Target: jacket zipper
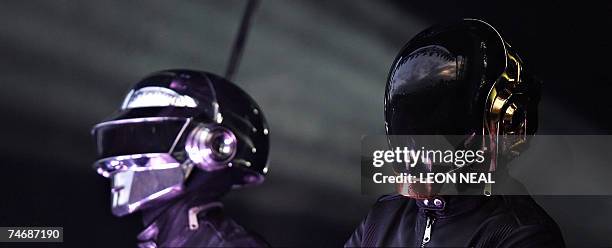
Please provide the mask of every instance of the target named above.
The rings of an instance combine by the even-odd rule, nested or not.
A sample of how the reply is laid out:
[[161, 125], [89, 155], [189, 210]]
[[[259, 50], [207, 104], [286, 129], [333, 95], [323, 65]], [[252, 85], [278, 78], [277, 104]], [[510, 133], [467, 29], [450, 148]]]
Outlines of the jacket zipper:
[[432, 226], [435, 220], [432, 216], [426, 215], [426, 224], [425, 228], [421, 245], [422, 248], [431, 240], [431, 236]]

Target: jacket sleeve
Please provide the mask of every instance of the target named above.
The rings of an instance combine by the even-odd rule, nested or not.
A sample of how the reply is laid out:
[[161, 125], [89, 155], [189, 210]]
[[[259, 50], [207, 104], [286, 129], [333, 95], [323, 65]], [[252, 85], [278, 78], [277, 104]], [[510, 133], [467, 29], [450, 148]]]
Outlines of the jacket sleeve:
[[345, 244], [345, 247], [372, 247], [381, 245], [378, 241], [381, 231], [378, 227], [378, 223], [387, 223], [389, 218], [394, 218], [394, 214], [400, 205], [404, 203], [403, 201], [391, 201], [397, 199], [403, 199], [401, 195], [397, 194], [393, 194], [389, 195], [384, 195], [377, 199], [367, 215], [362, 221], [349, 239]]
[[367, 218], [367, 215], [366, 217], [359, 225], [347, 241], [344, 246], [345, 247], [363, 247], [362, 240]]
[[221, 247], [272, 247], [265, 240], [257, 235], [251, 233], [249, 234], [245, 234], [238, 236], [232, 237], [232, 239], [223, 240], [218, 246]]
[[544, 225], [530, 225], [526, 226], [520, 227], [513, 231], [499, 243], [499, 248], [514, 247], [565, 247], [564, 241], [561, 234], [559, 229], [551, 227]]

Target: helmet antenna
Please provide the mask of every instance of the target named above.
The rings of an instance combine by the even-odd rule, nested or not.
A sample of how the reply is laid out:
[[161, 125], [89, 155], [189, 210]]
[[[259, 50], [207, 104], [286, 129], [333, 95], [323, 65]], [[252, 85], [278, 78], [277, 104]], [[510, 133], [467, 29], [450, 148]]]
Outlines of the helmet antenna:
[[249, 0], [248, 2], [241, 21], [240, 26], [232, 47], [230, 58], [227, 65], [225, 76], [226, 80], [232, 81], [233, 78], [236, 72], [241, 58], [251, 21], [256, 8], [259, 4], [259, 0]]

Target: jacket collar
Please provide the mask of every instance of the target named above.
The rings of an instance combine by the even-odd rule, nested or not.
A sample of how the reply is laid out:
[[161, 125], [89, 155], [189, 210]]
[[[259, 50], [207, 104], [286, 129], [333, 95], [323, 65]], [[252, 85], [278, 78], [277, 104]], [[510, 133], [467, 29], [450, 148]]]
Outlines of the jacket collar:
[[472, 211], [473, 211], [482, 205], [487, 201], [493, 200], [497, 198], [497, 196], [436, 196], [426, 199], [414, 199], [418, 207], [421, 212], [426, 212], [433, 215], [437, 218], [448, 218]]
[[210, 210], [222, 208], [223, 205], [219, 202], [217, 198], [210, 199], [206, 201], [202, 201], [201, 198], [195, 198], [185, 197], [167, 204], [164, 208], [153, 209], [143, 213], [143, 221], [146, 227], [137, 237], [138, 240], [142, 242], [155, 242], [166, 239], [177, 235], [181, 232], [194, 228], [189, 226], [193, 222], [192, 218], [204, 215]]

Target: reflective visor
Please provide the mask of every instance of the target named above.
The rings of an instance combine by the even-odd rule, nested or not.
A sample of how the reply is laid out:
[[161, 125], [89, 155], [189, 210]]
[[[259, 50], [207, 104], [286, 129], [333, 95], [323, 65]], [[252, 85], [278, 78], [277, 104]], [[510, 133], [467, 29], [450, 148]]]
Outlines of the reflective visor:
[[436, 45], [421, 47], [405, 57], [401, 58], [392, 72], [386, 88], [385, 113], [388, 134], [395, 135], [434, 134], [459, 134], [466, 133], [465, 129], [470, 127], [468, 122], [471, 112], [471, 105], [475, 90], [474, 83], [464, 76], [465, 59], [461, 56], [452, 54], [444, 47]]
[[124, 155], [155, 153], [168, 153], [179, 135], [188, 122], [188, 118], [164, 117], [152, 117], [150, 118], [139, 118], [115, 120], [101, 123], [95, 126], [93, 130], [93, 134], [96, 142], [98, 158], [105, 158]]

